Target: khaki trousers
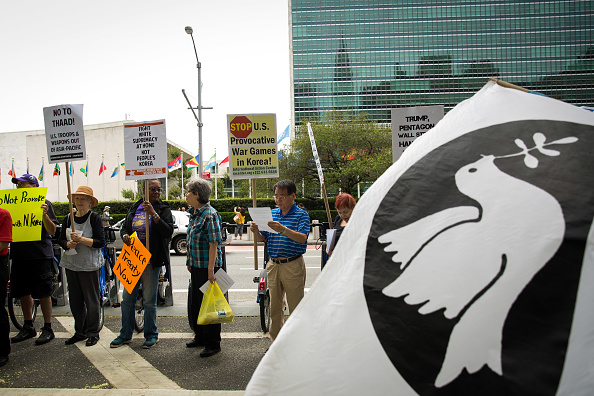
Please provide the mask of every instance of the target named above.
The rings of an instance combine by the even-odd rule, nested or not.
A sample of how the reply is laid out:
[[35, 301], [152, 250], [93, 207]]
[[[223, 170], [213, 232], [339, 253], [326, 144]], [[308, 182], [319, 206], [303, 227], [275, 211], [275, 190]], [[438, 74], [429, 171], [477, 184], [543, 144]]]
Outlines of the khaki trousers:
[[267, 264], [268, 285], [270, 296], [270, 308], [271, 320], [269, 333], [273, 341], [277, 336], [284, 323], [284, 303], [285, 293], [290, 312], [292, 314], [303, 297], [306, 277], [306, 271], [304, 257], [298, 259], [287, 263], [277, 264], [270, 260]]

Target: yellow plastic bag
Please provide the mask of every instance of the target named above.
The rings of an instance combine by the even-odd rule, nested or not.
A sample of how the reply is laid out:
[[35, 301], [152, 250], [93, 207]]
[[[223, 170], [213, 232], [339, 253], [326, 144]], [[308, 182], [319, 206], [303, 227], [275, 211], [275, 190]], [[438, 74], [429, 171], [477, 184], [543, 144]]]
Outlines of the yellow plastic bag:
[[232, 311], [219, 286], [216, 282], [211, 283], [203, 297], [198, 317], [197, 324], [200, 325], [204, 325], [222, 323], [229, 323], [233, 321], [234, 316]]

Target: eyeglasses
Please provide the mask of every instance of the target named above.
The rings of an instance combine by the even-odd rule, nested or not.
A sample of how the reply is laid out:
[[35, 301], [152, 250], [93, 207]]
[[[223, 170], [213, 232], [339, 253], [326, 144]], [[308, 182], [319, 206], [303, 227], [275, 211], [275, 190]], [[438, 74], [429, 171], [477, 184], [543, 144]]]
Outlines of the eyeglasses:
[[161, 193], [162, 192], [162, 188], [158, 188], [152, 187], [148, 189], [152, 192], [157, 192]]
[[277, 200], [282, 201], [286, 199], [288, 197], [285, 195], [274, 195], [274, 199]]

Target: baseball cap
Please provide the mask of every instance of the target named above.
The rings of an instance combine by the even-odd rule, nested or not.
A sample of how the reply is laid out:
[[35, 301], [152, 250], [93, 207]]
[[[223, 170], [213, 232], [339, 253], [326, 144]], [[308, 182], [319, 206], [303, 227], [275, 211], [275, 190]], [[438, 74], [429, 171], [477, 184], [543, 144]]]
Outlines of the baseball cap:
[[17, 185], [19, 181], [27, 182], [30, 183], [35, 184], [36, 187], [39, 187], [39, 183], [36, 177], [30, 174], [23, 174], [21, 177], [17, 178], [13, 177], [12, 179], [12, 183]]

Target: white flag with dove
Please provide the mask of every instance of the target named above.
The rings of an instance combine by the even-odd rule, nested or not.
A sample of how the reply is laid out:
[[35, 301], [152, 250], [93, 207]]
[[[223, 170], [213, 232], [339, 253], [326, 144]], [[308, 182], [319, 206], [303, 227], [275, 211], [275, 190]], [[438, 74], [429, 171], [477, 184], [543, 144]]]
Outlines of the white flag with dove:
[[445, 395], [479, 394], [484, 395], [556, 395], [594, 394], [594, 316], [591, 311], [594, 298], [594, 234], [592, 224], [594, 213], [594, 113], [560, 101], [489, 83], [474, 96], [455, 107], [432, 130], [416, 140], [361, 198], [326, 267], [286, 324], [252, 376], [245, 395], [346, 395], [350, 394]]

